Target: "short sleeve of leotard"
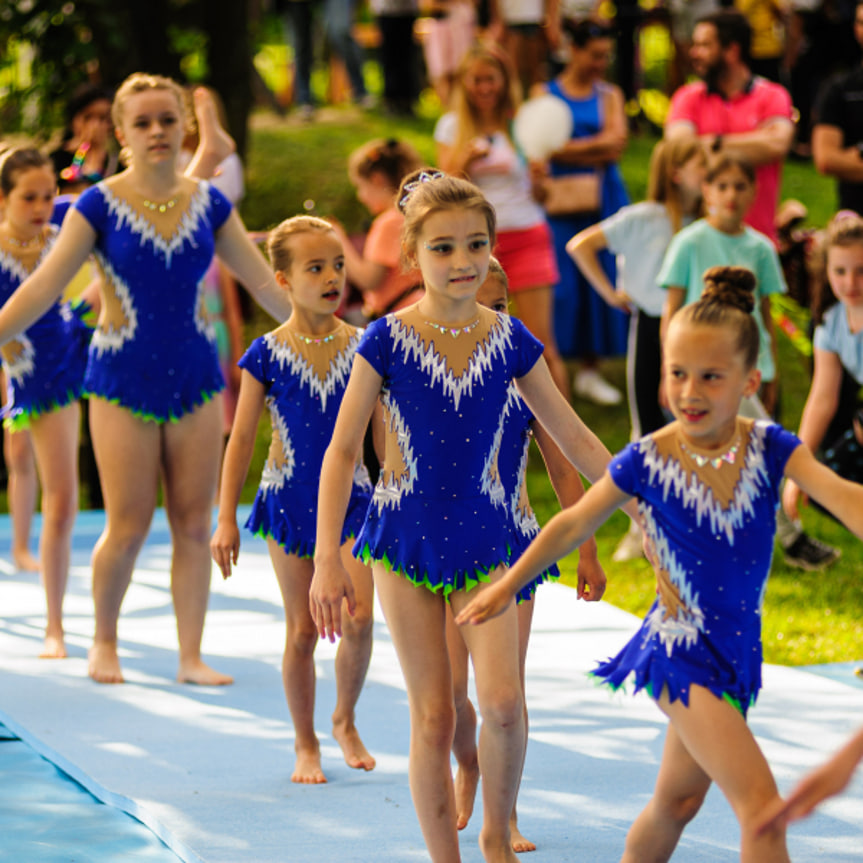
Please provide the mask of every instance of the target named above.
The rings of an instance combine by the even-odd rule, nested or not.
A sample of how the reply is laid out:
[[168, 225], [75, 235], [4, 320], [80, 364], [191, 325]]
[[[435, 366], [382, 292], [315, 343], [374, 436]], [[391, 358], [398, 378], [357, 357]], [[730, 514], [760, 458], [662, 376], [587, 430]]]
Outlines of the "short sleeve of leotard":
[[73, 205], [87, 220], [97, 233], [102, 233], [105, 227], [107, 213], [107, 209], [100, 183], [85, 190]]
[[357, 354], [365, 359], [381, 377], [385, 377], [390, 355], [390, 342], [388, 334], [390, 316], [385, 316], [374, 321], [367, 326], [357, 349]]
[[228, 219], [231, 213], [233, 206], [228, 198], [214, 186], [210, 183], [205, 181], [200, 181], [201, 184], [207, 186], [209, 190], [210, 204], [210, 219], [213, 231], [218, 231]]
[[272, 375], [268, 367], [270, 354], [266, 347], [263, 337], [255, 339], [237, 363], [240, 368], [250, 373], [254, 378], [267, 387], [272, 383]]
[[633, 496], [637, 495], [641, 489], [641, 481], [639, 468], [641, 461], [641, 453], [639, 441], [626, 446], [622, 451], [613, 457], [608, 467], [609, 474], [613, 482], [621, 491]]
[[513, 329], [513, 341], [515, 348], [515, 365], [513, 369], [513, 377], [517, 379], [527, 374], [535, 365], [542, 355], [544, 348], [543, 344], [529, 332], [523, 323], [518, 318], [510, 318]]
[[760, 421], [765, 427], [765, 458], [769, 475], [773, 477], [779, 477], [784, 474], [787, 461], [801, 443], [800, 439], [794, 434], [786, 430], [778, 424], [766, 421]]

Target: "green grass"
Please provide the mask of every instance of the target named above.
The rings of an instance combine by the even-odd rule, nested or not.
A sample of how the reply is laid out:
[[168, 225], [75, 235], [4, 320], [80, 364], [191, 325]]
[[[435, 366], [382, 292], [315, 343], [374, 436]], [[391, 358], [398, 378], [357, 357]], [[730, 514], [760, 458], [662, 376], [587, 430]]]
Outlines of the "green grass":
[[[363, 230], [370, 218], [355, 199], [345, 173], [346, 158], [353, 148], [372, 137], [407, 137], [431, 162], [435, 151], [431, 140], [434, 118], [395, 122], [351, 109], [332, 108], [321, 114], [316, 122], [308, 124], [261, 115], [255, 118], [251, 150], [247, 161], [249, 191], [242, 208], [249, 227], [266, 228], [301, 210], [305, 200], [314, 200], [316, 213], [337, 218], [351, 231]], [[842, 559], [824, 573], [811, 574], [788, 568], [777, 554], [765, 603], [764, 625], [765, 657], [771, 662], [800, 665], [863, 659], [863, 590], [855, 578], [863, 563], [863, 546], [843, 528], [817, 512], [807, 511], [803, 517], [810, 532], [842, 549]], [[655, 589], [651, 568], [643, 560], [618, 565], [611, 562], [612, 551], [627, 527], [627, 518], [618, 512], [599, 532], [597, 539], [609, 578], [608, 601], [635, 614], [643, 614], [652, 602]], [[784, 171], [783, 197], [797, 197], [809, 207], [811, 224], [823, 225], [831, 218], [835, 200], [833, 182], [817, 175], [809, 164], [789, 162]], [[784, 336], [780, 336], [780, 367], [782, 371], [782, 423], [795, 430], [810, 382], [807, 361]], [[603, 408], [577, 401], [576, 410], [614, 453], [628, 443], [628, 416], [625, 407]], [[633, 201], [644, 197], [649, 157], [656, 138], [641, 136], [632, 138], [621, 166]], [[542, 524], [559, 508], [538, 455], [532, 460], [529, 475], [530, 496]], [[607, 361], [605, 371], [618, 386], [624, 387], [623, 360]], [[565, 581], [572, 583], [575, 571], [575, 555], [561, 562]], [[258, 464], [251, 473], [244, 496], [251, 500], [259, 470]], [[262, 424], [261, 461], [268, 432]], [[250, 338], [263, 324], [258, 320], [249, 331]]]

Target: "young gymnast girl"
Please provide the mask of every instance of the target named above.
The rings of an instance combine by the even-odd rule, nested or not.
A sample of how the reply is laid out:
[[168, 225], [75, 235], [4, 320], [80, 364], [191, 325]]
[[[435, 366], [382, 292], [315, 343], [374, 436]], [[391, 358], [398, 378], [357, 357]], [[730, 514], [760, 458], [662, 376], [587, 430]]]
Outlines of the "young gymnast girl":
[[[238, 558], [241, 541], [235, 514], [253, 453], [260, 415], [266, 404], [272, 424], [272, 444], [246, 528], [266, 539], [284, 603], [286, 622], [286, 643], [282, 667], [285, 692], [295, 731], [296, 764], [291, 781], [302, 783], [325, 783], [318, 740], [314, 728], [315, 684], [314, 651], [318, 633], [309, 611], [308, 594], [313, 571], [317, 490], [321, 462], [340, 405], [361, 331], [334, 317], [345, 289], [345, 264], [342, 246], [328, 221], [300, 215], [282, 222], [269, 236], [268, 248], [276, 279], [290, 297], [293, 309], [287, 322], [254, 341], [240, 361], [242, 373], [238, 406], [224, 461], [217, 528], [210, 543], [213, 558], [227, 579]], [[355, 726], [355, 708], [369, 664], [372, 642], [372, 578], [369, 568], [351, 556], [349, 543], [360, 529], [372, 488], [364, 466], [354, 466], [350, 502], [341, 535], [343, 554], [357, 600], [353, 615], [345, 619], [344, 636], [335, 659], [337, 702], [332, 718], [334, 734], [350, 767], [371, 770], [376, 764], [364, 747]]]
[[89, 673], [97, 682], [122, 682], [116, 633], [120, 608], [155, 508], [160, 477], [172, 536], [172, 590], [180, 648], [178, 681], [203, 684], [227, 684], [232, 679], [208, 666], [200, 654], [212, 567], [208, 544], [222, 443], [220, 393], [223, 385], [212, 331], [201, 314], [200, 280], [215, 252], [271, 313], [285, 319], [290, 306], [262, 255], [252, 244], [241, 221], [225, 198], [208, 184], [179, 174], [177, 162], [184, 133], [183, 91], [170, 79], [135, 73], [118, 88], [113, 107], [115, 130], [129, 157], [129, 168], [86, 190], [65, 217], [60, 233], [49, 254], [0, 310], [0, 345], [44, 314], [93, 251], [101, 272], [101, 313], [88, 355], [85, 388], [90, 398], [90, 427], [106, 509], [106, 526], [93, 552], [93, 590], [96, 622], [94, 642], [89, 655]]
[[[11, 398], [6, 407], [4, 424], [11, 430], [30, 430], [41, 484], [43, 520], [40, 537], [42, 579], [47, 601], [47, 620], [42, 657], [59, 658], [67, 656], [63, 630], [62, 609], [69, 569], [71, 534], [78, 506], [78, 445], [80, 414], [78, 400], [82, 393], [90, 332], [68, 303], [54, 302], [40, 319], [2, 348], [2, 359]], [[34, 149], [19, 149], [6, 154], [0, 170], [3, 216], [0, 226], [0, 301], [6, 302], [42, 261], [57, 238], [57, 229], [49, 222], [56, 192], [56, 180], [50, 160]]]
[[[535, 440], [546, 464], [553, 487], [562, 506], [571, 505], [581, 498], [585, 490], [577, 472], [530, 413], [513, 384], [499, 453], [498, 468], [506, 495], [506, 511], [510, 534], [509, 543], [514, 561], [540, 530], [527, 495], [526, 473], [531, 437]], [[476, 739], [477, 721], [475, 709], [468, 696], [469, 658], [465, 642], [450, 613], [447, 617], [447, 643], [453, 677], [456, 718], [453, 751], [457, 764], [455, 795], [458, 828], [463, 830], [472, 814], [479, 773]], [[519, 670], [523, 696], [525, 689], [525, 665], [537, 584], [560, 576], [557, 566], [553, 565], [519, 593], [517, 611]], [[477, 294], [477, 303], [501, 314], [508, 314], [508, 276], [497, 259], [492, 256], [487, 277]], [[577, 571], [581, 583], [604, 584], [604, 574], [598, 561], [595, 541], [591, 538], [580, 547]], [[512, 848], [517, 853], [535, 850], [536, 845], [522, 834], [518, 827], [517, 811], [514, 805], [510, 821]], [[526, 729], [529, 716], [525, 710]]]
[[617, 656], [601, 664], [592, 674], [616, 689], [632, 674], [636, 691], [645, 688], [670, 721], [654, 796], [630, 829], [622, 861], [669, 860], [687, 822], [697, 813], [712, 781], [716, 781], [732, 806], [741, 826], [741, 862], [778, 863], [789, 859], [782, 825], [758, 833], [759, 818], [778, 795], [771, 771], [744, 719], [761, 686], [760, 605], [770, 565], [780, 484], [784, 475], [824, 503], [859, 536], [863, 536], [863, 489], [831, 472], [794, 436], [775, 424], [738, 417], [741, 400], [758, 390], [758, 329], [752, 316], [754, 277], [744, 268], [724, 267], [708, 270], [704, 296], [672, 317], [665, 342], [664, 375], [674, 423], [628, 446], [578, 504], [554, 517], [506, 576], [465, 607], [456, 622], [476, 624], [506, 610], [514, 593], [533, 576], [594, 532], [619, 505], [636, 496], [643, 524], [657, 554], [658, 597], [638, 632]]
[[[542, 346], [518, 321], [479, 306], [475, 297], [486, 276], [495, 232], [494, 210], [473, 184], [432, 171], [421, 171], [405, 179], [398, 199], [405, 218], [402, 246], [407, 259], [422, 271], [426, 295], [414, 306], [371, 323], [361, 343], [321, 471], [315, 569], [310, 599], [319, 633], [332, 639], [341, 633], [344, 599], [350, 612], [355, 604], [352, 583], [341, 559], [341, 532], [350, 493], [350, 477], [367, 423], [380, 396], [384, 407], [385, 459], [354, 553], [372, 562], [375, 585], [406, 680], [411, 716], [409, 775], [413, 800], [431, 859], [437, 863], [460, 861], [453, 782], [449, 762], [454, 726], [453, 689], [445, 642], [447, 602], [460, 611], [470, 590], [498, 580], [509, 557], [504, 492], [498, 458], [511, 384], [515, 379], [528, 405], [566, 455], [589, 479], [599, 478], [609, 458], [607, 451], [572, 411], [554, 384], [542, 357]], [[479, 842], [486, 861], [514, 863], [509, 825], [524, 754], [524, 707], [519, 676], [517, 618], [514, 610], [489, 627], [464, 633], [474, 664], [482, 723], [479, 752], [485, 814]], [[582, 585], [581, 594], [597, 599], [605, 585]]]

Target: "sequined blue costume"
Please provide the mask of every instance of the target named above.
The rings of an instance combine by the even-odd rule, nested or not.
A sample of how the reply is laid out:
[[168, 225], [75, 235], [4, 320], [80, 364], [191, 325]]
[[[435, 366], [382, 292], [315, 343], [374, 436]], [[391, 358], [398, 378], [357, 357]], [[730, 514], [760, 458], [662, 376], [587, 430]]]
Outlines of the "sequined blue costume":
[[[12, 429], [26, 428], [35, 417], [64, 406], [81, 398], [90, 332], [81, 320], [82, 305], [56, 301], [43, 316], [26, 330], [2, 347], [2, 357], [7, 379], [7, 404], [4, 411], [5, 423]], [[14, 249], [7, 242], [0, 250], [0, 304], [5, 303], [20, 285], [41, 262], [56, 238], [57, 230], [52, 226], [46, 232], [44, 245]]]
[[[287, 553], [303, 557], [313, 556], [315, 547], [318, 489], [322, 460], [330, 440], [361, 332], [341, 321], [336, 330], [325, 336], [303, 336], [285, 325], [255, 340], [238, 364], [264, 385], [272, 427], [272, 441], [259, 488], [245, 526], [257, 535], [273, 538]], [[349, 505], [342, 533], [342, 542], [357, 535], [365, 515], [371, 492], [371, 484], [365, 467], [360, 463], [355, 469]]]
[[[533, 415], [519, 394], [515, 385], [511, 383], [508, 396], [506, 421], [500, 450], [499, 461], [500, 474], [506, 491], [506, 508], [510, 532], [509, 542], [511, 552], [510, 565], [517, 560], [540, 531], [540, 527], [528, 498], [526, 483], [529, 447], [532, 436], [531, 426], [534, 420]], [[519, 590], [516, 596], [517, 602], [531, 600], [538, 585], [550, 579], [557, 579], [561, 575], [556, 564], [550, 567]]]
[[600, 665], [592, 674], [618, 688], [632, 673], [637, 691], [643, 687], [657, 699], [665, 687], [669, 698], [688, 704], [690, 684], [698, 684], [735, 705], [744, 715], [760, 690], [762, 661], [761, 628], [762, 602], [772, 556], [780, 485], [788, 458], [800, 444], [798, 437], [767, 421], [738, 420], [736, 454], [733, 462], [681, 444], [676, 422], [629, 446], [610, 463], [610, 477], [621, 490], [636, 496], [647, 534], [654, 544], [659, 559], [658, 596], [637, 633], [617, 656]]
[[506, 421], [511, 381], [528, 373], [542, 354], [542, 346], [519, 321], [481, 307], [476, 322], [453, 333], [428, 323], [415, 306], [373, 322], [369, 327], [357, 351], [383, 379], [381, 398], [384, 407], [386, 446], [384, 463], [354, 553], [368, 560], [379, 561], [413, 581], [447, 597], [452, 590], [466, 589], [487, 578], [490, 571], [509, 560], [507, 497], [500, 470], [499, 457]]
[[184, 193], [165, 215], [137, 208], [118, 194], [116, 177], [85, 190], [74, 206], [97, 232], [95, 255], [103, 277], [103, 309], [91, 343], [85, 383], [88, 393], [115, 403], [144, 418], [161, 422], [177, 419], [213, 397], [224, 386], [212, 327], [206, 317], [201, 283], [214, 253], [214, 235], [230, 216], [231, 206], [226, 198], [206, 182], [198, 182], [191, 193]]

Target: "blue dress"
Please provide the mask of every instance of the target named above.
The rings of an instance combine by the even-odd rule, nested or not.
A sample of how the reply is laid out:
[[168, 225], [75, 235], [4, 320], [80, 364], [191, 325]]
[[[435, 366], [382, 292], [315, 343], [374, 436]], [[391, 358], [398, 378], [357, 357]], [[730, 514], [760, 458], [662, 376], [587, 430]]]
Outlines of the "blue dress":
[[[562, 355], [570, 357], [625, 355], [627, 346], [628, 318], [624, 313], [609, 306], [591, 286], [566, 251], [566, 244], [576, 233], [612, 215], [630, 202], [617, 164], [608, 164], [602, 171], [600, 213], [570, 217], [548, 217], [553, 236], [560, 281], [555, 285], [554, 328], [557, 345]], [[597, 85], [589, 98], [575, 99], [567, 95], [556, 78], [547, 85], [548, 92], [566, 102], [573, 117], [573, 139], [595, 135], [602, 130], [601, 108], [603, 99], [603, 85]], [[550, 162], [551, 176], [588, 172], [596, 169]], [[616, 284], [616, 269], [614, 257], [606, 250], [601, 250], [599, 258], [612, 284]]]
[[[526, 478], [529, 450], [532, 433], [533, 415], [519, 394], [515, 385], [511, 382], [508, 396], [506, 421], [499, 457], [500, 474], [506, 491], [506, 510], [510, 533], [510, 566], [517, 560], [540, 531], [540, 526], [528, 499]], [[560, 577], [558, 566], [554, 564], [520, 589], [515, 596], [518, 603], [532, 599], [538, 585], [546, 581]]]
[[527, 374], [541, 356], [542, 346], [518, 320], [480, 307], [476, 322], [458, 331], [455, 337], [427, 323], [415, 306], [375, 321], [369, 326], [357, 351], [383, 379], [381, 395], [385, 418], [385, 458], [364, 523], [353, 552], [367, 561], [382, 562], [415, 583], [447, 597], [453, 590], [468, 589], [510, 559], [507, 495], [499, 461], [511, 381]]
[[[326, 336], [305, 336], [284, 325], [254, 341], [238, 364], [264, 386], [272, 429], [272, 440], [260, 483], [246, 527], [257, 535], [275, 540], [287, 553], [303, 557], [313, 557], [315, 546], [318, 492], [322, 460], [329, 442], [348, 379], [361, 331], [340, 321], [336, 330]], [[350, 500], [342, 534], [342, 542], [357, 535], [369, 503], [371, 484], [365, 467], [360, 462], [355, 469]]]
[[[82, 394], [90, 332], [81, 319], [86, 306], [82, 303], [55, 302], [43, 316], [25, 331], [5, 344], [0, 350], [7, 379], [7, 403], [4, 409], [5, 423], [12, 430], [26, 429], [34, 418], [78, 400]], [[20, 285], [41, 262], [56, 239], [57, 231], [52, 225], [46, 232], [44, 246], [35, 244], [31, 248], [17, 248], [4, 241], [0, 248], [0, 304], [4, 304]]]
[[75, 205], [97, 234], [94, 252], [103, 280], [103, 307], [90, 349], [84, 386], [89, 394], [118, 404], [145, 419], [159, 422], [174, 421], [210, 399], [224, 388], [213, 329], [206, 315], [202, 284], [214, 252], [214, 235], [230, 216], [231, 203], [207, 182], [198, 182], [191, 192], [180, 193], [175, 207], [162, 214], [139, 208], [118, 195], [116, 177], [85, 190]]
[[637, 633], [617, 656], [600, 665], [592, 674], [618, 689], [632, 673], [636, 691], [643, 688], [656, 699], [665, 687], [671, 702], [679, 698], [687, 706], [690, 684], [697, 684], [732, 703], [745, 715], [760, 690], [762, 657], [761, 634], [762, 603], [773, 550], [779, 490], [787, 461], [801, 441], [774, 423], [738, 418], [735, 460], [713, 458], [681, 443], [676, 422], [630, 445], [609, 464], [610, 477], [620, 489], [638, 498], [639, 511], [659, 557], [658, 596]]

